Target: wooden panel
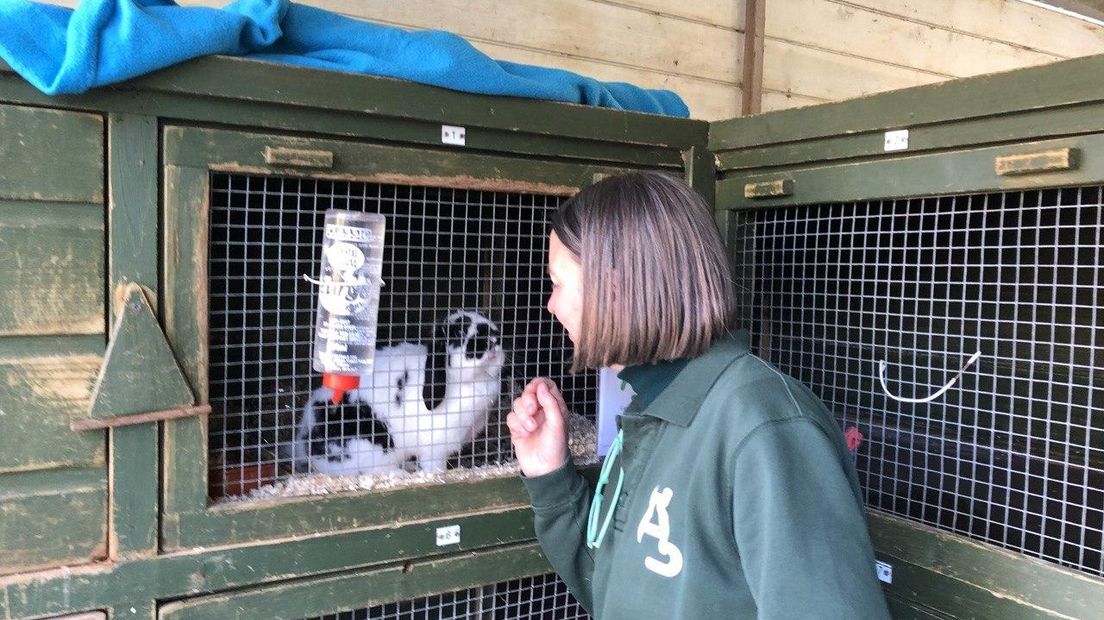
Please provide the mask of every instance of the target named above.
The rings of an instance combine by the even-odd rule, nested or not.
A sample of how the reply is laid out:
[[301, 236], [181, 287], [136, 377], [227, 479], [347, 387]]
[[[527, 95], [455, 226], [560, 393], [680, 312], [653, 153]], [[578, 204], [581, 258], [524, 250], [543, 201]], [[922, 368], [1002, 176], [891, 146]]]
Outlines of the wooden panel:
[[[156, 296], [150, 293], [158, 288], [158, 150], [157, 118], [149, 116], [110, 114], [108, 118], [108, 153], [110, 172], [109, 249], [110, 283], [117, 293], [125, 292], [127, 283], [137, 283], [144, 286], [153, 307], [157, 307]], [[112, 558], [154, 555], [157, 551], [157, 517], [159, 510], [159, 424], [149, 423], [109, 430], [110, 452], [109, 468], [111, 487], [109, 553]], [[125, 302], [121, 294], [112, 295], [113, 316]]]
[[[991, 143], [1010, 142], [1091, 132], [1100, 130], [1100, 119], [1104, 113], [1104, 102], [1052, 109], [1041, 109], [1023, 113], [989, 116], [950, 123], [941, 123], [910, 127], [908, 152], [912, 153], [956, 147], [967, 147]], [[722, 172], [737, 169], [751, 169], [815, 161], [825, 161], [861, 157], [884, 156], [884, 132], [854, 129], [838, 136], [720, 152], [717, 156], [718, 170]]]
[[[308, 4], [351, 16], [408, 29], [441, 29], [459, 34], [492, 58], [514, 62], [560, 68], [600, 80], [625, 82], [647, 88], [661, 88], [675, 91], [687, 102], [693, 118], [711, 120], [733, 117], [739, 113], [743, 2], [648, 0], [615, 4], [590, 0], [565, 0], [505, 3], [488, 0], [473, 2], [398, 2], [334, 0], [311, 0]], [[220, 2], [201, 0], [181, 4], [219, 6]]]
[[103, 121], [100, 115], [6, 105], [0, 105], [0, 182], [0, 199], [90, 202], [103, 203]]
[[[713, 0], [619, 0], [615, 6], [625, 10], [650, 13], [666, 18], [680, 18], [732, 29], [742, 29], [743, 5], [741, 0], [733, 2], [717, 2]], [[315, 6], [350, 16], [382, 22], [390, 20], [394, 24], [406, 23], [400, 19], [413, 11], [404, 10], [403, 5], [414, 6], [414, 2], [396, 3], [385, 0], [306, 0], [300, 4]], [[483, 5], [463, 0], [443, 0], [434, 6], [453, 4], [459, 7], [472, 6], [473, 11], [480, 8], [489, 12], [483, 17], [493, 20], [496, 6], [490, 3]], [[218, 0], [179, 0], [178, 4], [184, 6], [203, 6], [222, 7], [225, 3]], [[78, 0], [45, 0], [49, 3], [72, 7], [76, 6]], [[580, 5], [604, 3], [601, 0], [574, 0], [575, 4]], [[443, 23], [433, 27], [447, 30], [447, 24]], [[410, 19], [426, 19], [426, 16], [409, 16]], [[524, 23], [514, 26], [521, 29], [528, 24]], [[531, 1], [517, 4], [536, 4]]]
[[[1006, 70], [1061, 60], [1061, 56], [1025, 49], [1020, 43], [1006, 42], [965, 34], [950, 28], [939, 28], [846, 4], [823, 0], [787, 0], [770, 4], [767, 14], [767, 36], [779, 40], [848, 56], [868, 59], [903, 68], [916, 69], [947, 77], [959, 77]], [[987, 3], [970, 2], [980, 13]], [[929, 4], [965, 4], [961, 2], [929, 2]], [[1067, 26], [1072, 29], [1075, 25], [1071, 19]], [[906, 3], [894, 2], [895, 6]]]
[[13, 471], [55, 467], [102, 465], [105, 460], [104, 432], [75, 433], [69, 430], [70, 415], [84, 415], [94, 380], [102, 359], [103, 340], [100, 336], [79, 338], [0, 338], [0, 473]]
[[0, 559], [0, 574], [63, 564], [83, 563], [104, 558], [106, 554], [106, 475], [103, 468], [0, 474]]
[[[36, 618], [87, 609], [126, 609], [140, 600], [178, 601], [193, 596], [220, 593], [311, 576], [331, 576], [343, 571], [358, 570], [400, 557], [415, 569], [405, 574], [416, 576], [424, 558], [442, 553], [436, 545], [435, 526], [444, 524], [439, 521], [348, 532], [329, 536], [302, 536], [267, 543], [210, 548], [193, 548], [146, 558], [136, 558], [111, 565], [55, 570], [29, 577], [24, 575], [0, 576], [0, 606], [0, 618]], [[506, 513], [482, 512], [448, 522], [460, 525], [464, 542], [470, 538], [496, 541], [505, 548], [522, 549], [533, 548], [532, 511], [527, 505]], [[497, 568], [488, 563], [455, 578], [483, 579]], [[470, 554], [472, 550], [465, 546], [456, 556]], [[545, 563], [539, 572], [549, 570]]]
[[[165, 165], [163, 171], [164, 218], [163, 249], [163, 323], [166, 335], [194, 391], [198, 403], [208, 403], [207, 371], [209, 367], [207, 281], [207, 232], [209, 228], [208, 188], [209, 174], [206, 169]], [[164, 446], [162, 464], [163, 512], [203, 511], [207, 504], [207, 417], [168, 421], [164, 423]]]
[[970, 539], [879, 512], [868, 512], [868, 519], [872, 541], [878, 558], [892, 564], [894, 581], [886, 587], [890, 594], [958, 618], [1104, 618], [1104, 580]]
[[[382, 146], [357, 142], [193, 128], [167, 127], [165, 131], [164, 162], [171, 166], [187, 167], [207, 173], [207, 168], [245, 173], [305, 175], [304, 171], [291, 167], [278, 167], [267, 164], [264, 157], [265, 149], [273, 147], [330, 151], [338, 163], [333, 170], [321, 172], [309, 171], [311, 177], [429, 186], [552, 194], [567, 196], [593, 181], [594, 174], [616, 174], [629, 168], [597, 164], [584, 164], [499, 157], [465, 152], [459, 149], [436, 151], [414, 148]], [[192, 210], [205, 203], [206, 195], [196, 193], [183, 207]], [[469, 147], [475, 139], [472, 134], [467, 135]]]
[[[110, 163], [110, 199], [108, 215], [110, 230], [110, 288], [117, 293], [124, 289], [126, 283], [135, 282], [145, 286], [152, 307], [157, 308], [157, 245], [156, 236], [158, 217], [157, 176], [157, 119], [149, 116], [113, 114], [109, 116], [108, 156]], [[113, 314], [117, 312], [122, 299], [113, 299]]]
[[332, 11], [354, 13], [358, 16], [407, 28], [448, 30], [475, 42], [491, 42], [566, 56], [603, 60], [645, 70], [669, 72], [735, 83], [739, 80], [739, 47], [733, 36], [735, 28], [669, 17], [656, 12], [631, 9], [619, 4], [579, 0], [532, 0], [521, 2], [497, 2], [493, 0], [474, 0], [443, 2], [431, 0], [408, 0], [404, 2], [372, 1], [351, 9], [349, 0], [312, 0], [310, 4]]
[[887, 594], [886, 599], [891, 617], [895, 620], [946, 620], [954, 617], [938, 613], [902, 598]]
[[974, 0], [967, 2], [956, 0], [846, 0], [847, 5], [860, 6], [924, 25], [934, 25], [991, 40], [1004, 41], [1016, 46], [1064, 57], [1075, 57], [1104, 52], [1104, 27], [1014, 0]]
[[161, 620], [220, 620], [232, 617], [241, 620], [268, 620], [272, 618], [296, 618], [356, 610], [384, 603], [406, 600], [548, 572], [547, 562], [534, 544], [519, 547], [506, 548], [420, 562], [408, 566], [396, 565], [313, 580], [279, 584], [247, 591], [203, 597], [195, 600], [170, 603], [164, 606], [160, 615]]
[[[593, 60], [553, 54], [487, 42], [475, 41], [473, 45], [494, 58], [514, 62], [544, 66], [552, 66], [604, 81], [628, 82], [640, 87], [672, 90], [683, 98], [690, 110], [691, 118], [705, 120], [720, 120], [738, 115], [740, 110], [741, 91], [738, 82], [717, 81], [667, 72], [643, 72], [635, 68]], [[742, 45], [743, 34], [733, 32], [732, 37], [733, 45]]]
[[[773, 91], [831, 100], [847, 99], [877, 92], [920, 85], [945, 80], [944, 76], [856, 57], [843, 55], [768, 38], [764, 44], [764, 89]], [[772, 11], [767, 9], [768, 20]]]
[[[737, 174], [726, 177], [717, 184], [718, 208], [745, 208], [873, 199], [935, 195], [996, 190], [1012, 190], [1070, 186], [1099, 182], [1104, 176], [1104, 161], [1087, 157], [1077, 170], [1060, 170], [1021, 176], [998, 176], [993, 168], [996, 157], [1039, 151], [1072, 148], [1088, 153], [1104, 151], [1104, 133], [1015, 145], [983, 148], [954, 152], [917, 155], [905, 158], [888, 158], [822, 166], [784, 168], [768, 173], [748, 176]], [[743, 196], [745, 184], [775, 181], [783, 177], [793, 179], [793, 196], [781, 198], [748, 199]]]
[[23, 335], [102, 334], [105, 330], [104, 303], [104, 214], [101, 206], [49, 203], [0, 202], [0, 336]]
[[830, 99], [815, 97], [793, 93], [782, 92], [764, 89], [761, 102], [761, 113], [767, 112], [815, 105], [830, 102]]
[[[1056, 117], [1075, 117], [1083, 114], [1080, 110], [1069, 113], [1064, 107], [1079, 104], [1096, 104], [1104, 99], [1104, 82], [1096, 78], [1104, 71], [1104, 54], [1042, 66], [890, 92], [847, 102], [839, 102], [801, 110], [784, 110], [758, 117], [732, 119], [710, 125], [710, 148], [716, 152], [758, 145], [768, 145], [870, 131], [909, 127], [981, 117], [994, 117], [1014, 112], [1038, 111], [1040, 125], [1050, 124], [1045, 119]], [[1008, 139], [999, 129], [995, 139]]]

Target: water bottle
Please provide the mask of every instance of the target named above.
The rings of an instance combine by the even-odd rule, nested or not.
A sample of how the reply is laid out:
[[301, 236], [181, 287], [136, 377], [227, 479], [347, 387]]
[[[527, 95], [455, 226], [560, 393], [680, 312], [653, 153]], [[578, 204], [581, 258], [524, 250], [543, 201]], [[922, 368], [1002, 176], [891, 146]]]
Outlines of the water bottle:
[[361, 376], [371, 372], [374, 359], [380, 293], [385, 229], [384, 215], [336, 209], [329, 209], [325, 215], [320, 278], [315, 283], [318, 287], [312, 366], [314, 370], [323, 373], [322, 385], [333, 390], [332, 402], [339, 403], [347, 390], [357, 389]]

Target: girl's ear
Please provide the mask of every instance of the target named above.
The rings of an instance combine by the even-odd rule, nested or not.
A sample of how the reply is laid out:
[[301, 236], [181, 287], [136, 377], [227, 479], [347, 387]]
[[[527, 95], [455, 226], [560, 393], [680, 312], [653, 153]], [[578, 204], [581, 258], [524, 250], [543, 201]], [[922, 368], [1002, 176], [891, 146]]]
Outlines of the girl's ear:
[[442, 324], [435, 329], [428, 350], [425, 372], [425, 380], [423, 388], [423, 399], [428, 410], [434, 409], [442, 403], [445, 396], [447, 375], [446, 370], [448, 365], [447, 336], [445, 328]]

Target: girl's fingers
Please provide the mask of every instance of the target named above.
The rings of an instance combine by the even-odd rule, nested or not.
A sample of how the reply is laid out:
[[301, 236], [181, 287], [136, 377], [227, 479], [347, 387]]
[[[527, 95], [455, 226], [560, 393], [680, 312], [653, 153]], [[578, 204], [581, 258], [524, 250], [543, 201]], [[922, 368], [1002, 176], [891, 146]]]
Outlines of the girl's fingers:
[[519, 439], [526, 439], [529, 435], [529, 431], [524, 428], [518, 417], [512, 413], [507, 416], [507, 425], [512, 435]]

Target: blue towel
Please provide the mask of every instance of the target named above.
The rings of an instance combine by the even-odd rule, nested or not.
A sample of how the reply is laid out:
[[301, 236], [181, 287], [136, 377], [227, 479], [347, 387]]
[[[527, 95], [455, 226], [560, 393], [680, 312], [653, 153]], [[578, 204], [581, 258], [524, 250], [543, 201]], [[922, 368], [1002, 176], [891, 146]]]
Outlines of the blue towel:
[[391, 77], [474, 93], [536, 98], [684, 117], [690, 116], [684, 101], [671, 91], [639, 88], [626, 83], [602, 82], [566, 71], [493, 60], [456, 35], [440, 31], [413, 32], [365, 22], [283, 0], [239, 0], [221, 9], [177, 6], [172, 0], [83, 0], [75, 10], [23, 0], [0, 0], [0, 56], [18, 73], [46, 94], [73, 94], [131, 78], [203, 55], [222, 54], [332, 70]]

